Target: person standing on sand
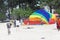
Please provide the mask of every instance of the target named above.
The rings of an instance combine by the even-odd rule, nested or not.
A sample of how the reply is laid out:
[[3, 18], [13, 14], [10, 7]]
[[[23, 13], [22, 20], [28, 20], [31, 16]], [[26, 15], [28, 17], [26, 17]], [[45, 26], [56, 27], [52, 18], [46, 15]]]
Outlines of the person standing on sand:
[[14, 27], [16, 27], [16, 18], [14, 21]]
[[8, 34], [12, 33], [11, 32], [10, 30], [11, 26], [11, 23], [9, 21], [7, 24]]
[[57, 28], [59, 32], [60, 29], [60, 17], [58, 17], [57, 20]]
[[19, 27], [20, 25], [19, 19], [17, 19], [16, 22], [16, 27]]

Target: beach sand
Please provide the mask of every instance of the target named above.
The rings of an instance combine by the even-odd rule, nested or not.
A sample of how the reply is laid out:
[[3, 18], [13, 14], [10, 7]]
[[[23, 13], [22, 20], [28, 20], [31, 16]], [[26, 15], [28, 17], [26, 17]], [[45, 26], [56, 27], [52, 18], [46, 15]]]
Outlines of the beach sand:
[[[16, 27], [15, 29], [12, 25], [11, 32], [11, 34], [9, 36], [7, 30], [6, 23], [0, 23], [0, 40], [60, 40], [60, 30], [59, 32], [56, 28], [56, 25], [55, 24], [49, 25], [27, 25], [23, 26], [25, 25], [20, 25], [20, 27], [18, 28]], [[30, 29], [26, 28], [29, 27], [30, 27]]]

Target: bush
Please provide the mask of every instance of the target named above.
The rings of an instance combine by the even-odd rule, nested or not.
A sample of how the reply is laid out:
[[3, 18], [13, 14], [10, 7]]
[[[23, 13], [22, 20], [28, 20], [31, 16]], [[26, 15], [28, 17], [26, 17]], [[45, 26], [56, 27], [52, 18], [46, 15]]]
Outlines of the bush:
[[4, 13], [0, 13], [0, 19], [2, 22], [5, 18], [6, 20], [6, 15]]
[[60, 9], [56, 9], [56, 10], [60, 16]]

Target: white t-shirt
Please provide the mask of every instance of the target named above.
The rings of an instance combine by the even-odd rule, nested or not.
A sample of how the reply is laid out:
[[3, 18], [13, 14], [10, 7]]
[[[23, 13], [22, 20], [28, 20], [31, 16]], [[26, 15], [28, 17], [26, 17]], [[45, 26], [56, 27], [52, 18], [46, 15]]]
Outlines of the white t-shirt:
[[19, 20], [16, 20], [16, 25], [20, 25], [20, 24]]

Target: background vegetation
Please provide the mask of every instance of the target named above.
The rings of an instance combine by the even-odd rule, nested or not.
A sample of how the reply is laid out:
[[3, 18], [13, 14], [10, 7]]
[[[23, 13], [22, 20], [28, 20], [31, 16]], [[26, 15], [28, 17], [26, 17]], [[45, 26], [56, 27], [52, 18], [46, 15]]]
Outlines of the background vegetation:
[[2, 22], [5, 18], [6, 20], [6, 15], [2, 13], [0, 13], [0, 19]]
[[28, 18], [33, 12], [34, 11], [30, 8], [26, 8], [25, 10], [21, 8], [17, 9], [14, 9], [11, 14], [13, 17], [13, 18], [17, 19], [15, 18]]
[[[11, 15], [9, 15], [13, 18], [28, 18], [30, 14], [31, 15], [36, 9], [38, 9], [37, 3], [38, 4], [40, 5], [40, 8], [43, 8], [44, 5], [48, 5], [50, 7], [50, 11], [52, 8], [57, 9], [56, 10], [60, 15], [60, 0], [0, 0], [0, 19], [5, 19], [6, 17], [5, 16], [5, 12], [6, 14], [7, 10], [11, 9]], [[16, 8], [18, 4], [19, 6], [19, 8], [17, 10]], [[54, 7], [52, 7], [52, 6], [53, 6]], [[15, 9], [14, 10], [14, 8], [15, 8]], [[4, 14], [1, 14], [2, 13]], [[3, 15], [4, 15], [4, 16], [3, 17]]]

